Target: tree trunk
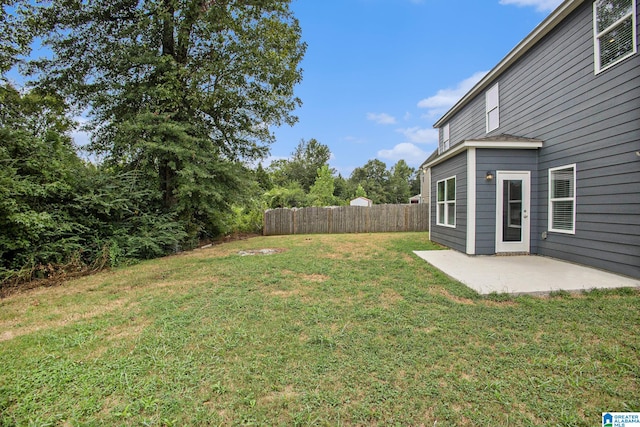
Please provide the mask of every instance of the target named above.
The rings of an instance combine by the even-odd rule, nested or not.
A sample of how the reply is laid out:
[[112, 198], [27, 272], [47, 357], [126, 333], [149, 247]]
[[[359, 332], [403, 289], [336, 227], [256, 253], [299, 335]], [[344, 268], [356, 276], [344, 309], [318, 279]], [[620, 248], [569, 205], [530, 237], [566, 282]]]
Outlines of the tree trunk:
[[[171, 209], [176, 203], [176, 198], [174, 194], [176, 172], [171, 166], [171, 160], [165, 156], [159, 158], [159, 164], [158, 168], [160, 187], [163, 199], [163, 204], [165, 209]], [[162, 19], [163, 23], [162, 27], [163, 31], [162, 36], [162, 56], [168, 56], [175, 57], [174, 19], [175, 9], [172, 0], [163, 0], [163, 14]], [[167, 70], [159, 70], [161, 74]]]

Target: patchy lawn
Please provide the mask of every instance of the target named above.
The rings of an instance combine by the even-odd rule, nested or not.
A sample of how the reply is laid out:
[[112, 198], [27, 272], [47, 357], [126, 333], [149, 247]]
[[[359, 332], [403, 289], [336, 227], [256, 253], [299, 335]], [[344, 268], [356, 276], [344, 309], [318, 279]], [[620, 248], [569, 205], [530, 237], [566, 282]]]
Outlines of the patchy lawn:
[[[393, 425], [434, 426], [553, 425], [600, 426], [602, 411], [640, 411], [640, 295], [637, 290], [597, 291], [575, 295], [561, 293], [545, 298], [496, 295], [485, 298], [438, 272], [410, 252], [431, 247], [424, 232], [399, 234], [319, 235], [256, 238], [174, 256], [71, 281], [59, 287], [32, 290], [0, 300], [0, 426], [17, 425]], [[240, 252], [274, 249], [273, 253], [242, 256]]]

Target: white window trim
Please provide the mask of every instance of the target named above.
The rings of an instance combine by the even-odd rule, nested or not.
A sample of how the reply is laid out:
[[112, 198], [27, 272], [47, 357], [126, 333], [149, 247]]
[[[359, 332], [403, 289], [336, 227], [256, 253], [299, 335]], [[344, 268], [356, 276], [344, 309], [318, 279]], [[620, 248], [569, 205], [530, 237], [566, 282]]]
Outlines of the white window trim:
[[[598, 32], [597, 23], [597, 1], [594, 1], [593, 6], [593, 23], [594, 45], [594, 58], [595, 74], [597, 74], [612, 67], [637, 53], [637, 40], [636, 7], [636, 0], [631, 0], [632, 6], [632, 11], [601, 32]], [[633, 44], [632, 42], [633, 49], [627, 54], [617, 59], [604, 67], [601, 67], [600, 60], [600, 36], [608, 32], [615, 27], [619, 25], [623, 21], [629, 18], [630, 16], [632, 20], [632, 30]]]
[[[438, 181], [437, 180], [436, 187], [436, 225], [451, 228], [456, 228], [457, 212], [457, 180], [456, 175], [454, 175]], [[440, 204], [444, 205], [444, 220], [448, 219], [449, 209], [450, 205], [453, 204], [454, 213], [453, 216], [453, 224], [446, 224], [440, 216]], [[454, 179], [455, 191], [455, 198], [452, 200], [447, 200], [447, 181], [452, 180], [450, 179]], [[438, 198], [438, 186], [440, 182], [444, 182], [444, 200], [439, 202]]]
[[[488, 133], [499, 128], [500, 126], [500, 111], [499, 92], [499, 83], [497, 83], [488, 89], [485, 95], [485, 101], [486, 109], [485, 113], [486, 125], [486, 132]], [[495, 127], [490, 128], [489, 114], [495, 110], [497, 110], [497, 119]], [[495, 90], [497, 92], [496, 101], [496, 105], [494, 106], [489, 104], [489, 97], [490, 93]]]
[[[565, 234], [575, 234], [576, 224], [576, 210], [577, 188], [577, 184], [576, 180], [577, 176], [577, 170], [575, 162], [574, 164], [566, 165], [549, 169], [548, 178], [548, 231], [551, 232]], [[558, 170], [568, 169], [573, 167], [573, 197], [563, 198], [552, 198], [552, 173]], [[562, 201], [573, 201], [573, 207], [572, 230], [553, 229], [553, 202], [559, 202]]]
[[449, 123], [447, 123], [441, 128], [442, 130], [442, 142], [439, 144], [438, 149], [438, 154], [442, 154], [450, 148], [450, 128]]

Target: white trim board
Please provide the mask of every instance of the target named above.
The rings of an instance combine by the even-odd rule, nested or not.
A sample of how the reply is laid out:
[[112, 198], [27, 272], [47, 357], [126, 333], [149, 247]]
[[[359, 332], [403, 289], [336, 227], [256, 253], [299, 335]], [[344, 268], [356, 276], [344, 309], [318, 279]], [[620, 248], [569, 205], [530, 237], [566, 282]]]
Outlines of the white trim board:
[[470, 148], [495, 149], [540, 149], [543, 145], [543, 141], [494, 141], [468, 140], [453, 147], [440, 156], [428, 163], [422, 166], [424, 168], [429, 168], [445, 161]]
[[467, 151], [467, 219], [466, 242], [466, 253], [470, 255], [474, 255], [476, 251], [476, 195], [477, 191], [476, 184], [477, 177], [476, 176], [477, 169], [476, 160], [476, 147], [470, 147]]

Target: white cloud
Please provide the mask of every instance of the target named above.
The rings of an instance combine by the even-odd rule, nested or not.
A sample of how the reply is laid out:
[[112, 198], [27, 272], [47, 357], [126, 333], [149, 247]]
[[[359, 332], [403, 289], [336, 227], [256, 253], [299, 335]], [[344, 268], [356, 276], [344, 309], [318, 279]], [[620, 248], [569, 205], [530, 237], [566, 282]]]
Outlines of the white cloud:
[[503, 5], [514, 5], [522, 7], [534, 6], [538, 12], [545, 12], [552, 11], [562, 3], [562, 0], [500, 0], [499, 3]]
[[448, 88], [439, 90], [436, 94], [418, 102], [418, 107], [428, 109], [427, 117], [432, 118], [436, 116], [442, 115], [448, 110], [472, 88], [477, 83], [486, 75], [487, 71], [480, 71], [459, 83], [455, 88]]
[[428, 128], [412, 127], [410, 128], [405, 128], [397, 129], [398, 132], [403, 134], [410, 142], [415, 143], [423, 144], [428, 143], [438, 143], [438, 129]]
[[387, 125], [396, 123], [396, 118], [386, 113], [367, 113], [367, 119], [375, 122], [379, 124]]
[[427, 153], [412, 143], [401, 143], [389, 150], [382, 150], [378, 151], [377, 156], [381, 158], [395, 162], [399, 160], [405, 160], [408, 165], [414, 167], [418, 167], [427, 157]]

